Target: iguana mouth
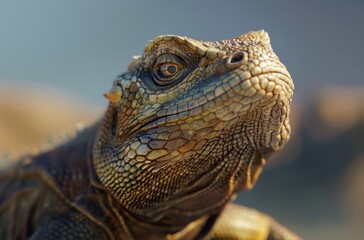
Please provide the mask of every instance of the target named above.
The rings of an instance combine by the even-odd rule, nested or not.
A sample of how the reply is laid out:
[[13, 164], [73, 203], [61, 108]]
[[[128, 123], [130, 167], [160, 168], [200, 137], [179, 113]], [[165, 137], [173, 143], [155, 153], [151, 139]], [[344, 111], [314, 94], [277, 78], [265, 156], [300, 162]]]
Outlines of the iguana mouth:
[[[141, 116], [132, 122], [128, 124], [129, 126], [123, 129], [120, 133], [116, 133], [118, 138], [122, 141], [126, 138], [132, 138], [139, 133], [146, 132], [152, 129], [168, 125], [178, 125], [175, 123], [192, 116], [198, 116], [203, 112], [203, 108], [206, 103], [200, 104], [192, 108], [177, 112], [173, 114], [164, 114], [162, 115], [158, 114], [158, 109], [152, 112], [149, 116], [145, 117]], [[269, 72], [265, 72], [255, 76], [261, 79], [266, 79], [270, 78], [269, 83], [273, 83], [274, 87], [268, 85], [262, 89], [274, 95], [279, 95], [279, 93], [275, 92], [275, 86], [283, 86], [287, 90], [291, 90], [293, 87], [290, 80], [291, 78], [287, 71], [279, 71], [273, 70]], [[247, 81], [251, 81], [253, 78], [245, 78], [240, 80], [241, 84]], [[235, 117], [232, 120], [236, 119], [245, 114], [237, 112]], [[116, 112], [114, 116], [116, 121], [120, 118], [119, 114]], [[241, 101], [245, 101], [244, 98], [248, 97], [241, 94]], [[264, 96], [259, 97], [261, 98], [254, 99], [254, 102], [260, 101]], [[252, 86], [245, 90], [249, 92], [249, 89], [256, 89]], [[216, 77], [217, 81], [221, 81], [221, 77]], [[214, 100], [220, 97], [215, 98], [209, 101], [216, 101]], [[268, 101], [274, 101], [273, 99]], [[253, 109], [248, 110], [252, 111]], [[142, 118], [142, 121], [139, 119]]]

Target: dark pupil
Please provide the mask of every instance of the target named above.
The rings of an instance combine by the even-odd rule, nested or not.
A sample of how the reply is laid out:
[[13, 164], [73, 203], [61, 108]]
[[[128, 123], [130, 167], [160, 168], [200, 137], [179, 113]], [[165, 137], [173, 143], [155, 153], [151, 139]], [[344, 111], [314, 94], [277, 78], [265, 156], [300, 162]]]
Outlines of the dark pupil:
[[168, 66], [167, 68], [167, 72], [171, 73], [175, 73], [176, 71], [176, 66], [170, 65], [172, 66]]

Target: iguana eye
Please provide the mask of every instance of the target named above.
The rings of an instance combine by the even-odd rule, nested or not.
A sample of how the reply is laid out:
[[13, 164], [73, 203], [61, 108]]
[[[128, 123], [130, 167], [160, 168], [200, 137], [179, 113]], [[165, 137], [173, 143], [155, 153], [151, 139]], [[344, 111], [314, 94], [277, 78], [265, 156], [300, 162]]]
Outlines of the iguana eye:
[[176, 55], [172, 54], [163, 54], [157, 58], [154, 64], [153, 71], [154, 80], [157, 85], [164, 86], [168, 85], [175, 82], [180, 79], [184, 74], [182, 73], [186, 72], [186, 63], [183, 59]]
[[176, 74], [179, 70], [179, 65], [172, 63], [165, 63], [161, 65], [160, 64], [159, 70], [160, 74], [166, 77], [170, 77]]

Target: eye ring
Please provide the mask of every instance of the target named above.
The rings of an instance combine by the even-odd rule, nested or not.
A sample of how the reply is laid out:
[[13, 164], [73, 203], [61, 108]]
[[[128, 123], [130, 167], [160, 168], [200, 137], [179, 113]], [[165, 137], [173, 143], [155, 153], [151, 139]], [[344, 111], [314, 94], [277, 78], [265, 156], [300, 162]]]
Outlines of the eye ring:
[[158, 70], [162, 78], [163, 77], [171, 77], [178, 73], [179, 69], [180, 71], [180, 66], [178, 64], [172, 63], [164, 63], [159, 66]]
[[167, 86], [171, 84], [175, 83], [182, 79], [183, 75], [184, 77], [187, 72], [188, 68], [187, 62], [181, 57], [173, 54], [163, 54], [156, 58], [154, 62], [153, 66], [151, 69], [154, 81], [156, 85], [161, 86]]

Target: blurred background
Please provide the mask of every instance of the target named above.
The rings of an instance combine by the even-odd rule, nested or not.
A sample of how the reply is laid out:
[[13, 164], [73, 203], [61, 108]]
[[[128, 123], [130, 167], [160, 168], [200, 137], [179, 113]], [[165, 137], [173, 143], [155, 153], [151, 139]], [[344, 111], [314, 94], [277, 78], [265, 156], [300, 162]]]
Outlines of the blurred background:
[[126, 1], [66, 0], [60, 1], [38, 0], [0, 0], [0, 150], [6, 158], [48, 142], [80, 122], [91, 122], [100, 117], [108, 102], [101, 95], [109, 89], [115, 76], [124, 71], [134, 55], [140, 55], [147, 41], [161, 34], [185, 35], [202, 40], [214, 40], [229, 39], [251, 30], [264, 29], [269, 32], [274, 50], [288, 68], [295, 81], [296, 88], [292, 111], [293, 136], [285, 149], [270, 160], [255, 188], [251, 191], [240, 194], [237, 201], [267, 213], [306, 239], [364, 239], [364, 83], [363, 79], [364, 33], [364, 1], [343, 1], [215, 1]]

